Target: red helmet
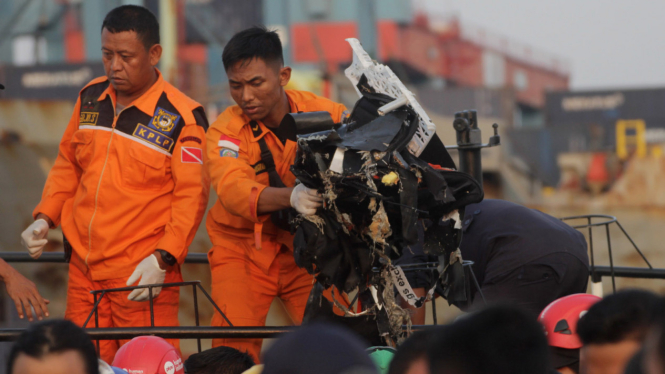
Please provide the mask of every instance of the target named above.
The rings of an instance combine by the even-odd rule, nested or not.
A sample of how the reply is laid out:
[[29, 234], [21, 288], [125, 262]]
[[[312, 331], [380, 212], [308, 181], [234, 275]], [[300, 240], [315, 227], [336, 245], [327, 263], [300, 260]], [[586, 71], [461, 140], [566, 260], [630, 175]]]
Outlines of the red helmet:
[[577, 325], [578, 321], [592, 305], [601, 300], [601, 298], [590, 294], [574, 294], [557, 299], [549, 304], [541, 313], [538, 319], [544, 326], [549, 345], [556, 347], [570, 349], [578, 349], [582, 347], [582, 344], [577, 333]]
[[153, 336], [141, 336], [133, 339], [121, 347], [116, 354], [112, 364], [112, 366], [120, 368], [126, 371], [130, 374], [138, 373], [147, 374], [184, 374], [184, 363], [177, 349], [162, 338]]

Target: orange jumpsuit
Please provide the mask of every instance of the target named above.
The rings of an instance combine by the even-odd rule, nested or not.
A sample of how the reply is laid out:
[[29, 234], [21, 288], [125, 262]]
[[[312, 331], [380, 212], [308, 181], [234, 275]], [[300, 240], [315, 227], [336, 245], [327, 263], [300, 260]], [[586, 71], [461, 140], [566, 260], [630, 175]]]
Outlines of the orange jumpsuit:
[[[290, 171], [290, 166], [294, 163], [297, 144], [289, 139], [284, 145], [262, 122], [251, 122], [237, 105], [226, 109], [211, 126], [207, 134], [207, 156], [206, 163], [213, 185], [219, 197], [210, 211], [206, 220], [206, 226], [213, 245], [208, 255], [212, 274], [212, 297], [234, 326], [263, 326], [271, 304], [275, 297], [280, 297], [295, 323], [302, 322], [305, 307], [314, 279], [303, 269], [296, 267], [293, 255], [293, 237], [289, 232], [276, 228], [270, 220], [270, 214], [257, 216], [257, 206], [259, 195], [269, 184], [269, 178], [261, 159], [261, 152], [258, 139], [263, 138], [271, 152], [276, 166], [276, 170], [287, 187], [295, 186], [295, 177]], [[292, 112], [328, 111], [336, 122], [340, 122], [345, 106], [307, 92], [286, 90]], [[213, 346], [226, 345], [248, 352], [258, 361], [262, 339], [234, 339], [230, 340], [214, 339]], [[227, 325], [218, 312], [212, 318], [212, 326]]]
[[[82, 326], [94, 306], [90, 290], [123, 287], [138, 263], [158, 249], [168, 251], [182, 264], [207, 206], [209, 180], [203, 166], [207, 121], [202, 107], [165, 81], [159, 73], [158, 80], [148, 91], [116, 115], [116, 93], [106, 77], [94, 79], [81, 91], [72, 116], [60, 144], [58, 157], [48, 176], [41, 201], [32, 214], [45, 213], [57, 225], [61, 225], [65, 237], [72, 247], [66, 313], [65, 317]], [[99, 327], [150, 326], [149, 302], [127, 301], [128, 292], [107, 294], [100, 305]], [[179, 288], [164, 288], [155, 300], [155, 326], [178, 326]], [[121, 342], [101, 341], [101, 358], [110, 363]], [[180, 268], [178, 264], [166, 273], [166, 282], [181, 281]], [[95, 327], [94, 317], [86, 326]]]

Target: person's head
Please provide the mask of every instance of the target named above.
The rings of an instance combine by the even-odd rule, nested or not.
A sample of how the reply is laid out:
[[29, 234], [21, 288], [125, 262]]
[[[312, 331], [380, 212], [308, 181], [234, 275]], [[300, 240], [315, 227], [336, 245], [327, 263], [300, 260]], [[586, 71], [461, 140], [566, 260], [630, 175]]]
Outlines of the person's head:
[[309, 374], [313, 373], [322, 374], [376, 374], [377, 372], [374, 364], [365, 351], [365, 344], [351, 331], [339, 325], [330, 325], [318, 323], [313, 323], [302, 327], [295, 331], [287, 334], [278, 340], [264, 355], [264, 366], [262, 374]]
[[120, 348], [115, 355], [112, 366], [123, 369], [130, 373], [157, 374], [184, 374], [184, 364], [178, 350], [164, 339], [154, 336], [139, 336], [131, 340]]
[[577, 333], [577, 324], [581, 316], [585, 314], [592, 305], [601, 300], [601, 298], [590, 294], [573, 294], [557, 299], [544, 308], [539, 317], [539, 322], [543, 325], [550, 349], [550, 354], [551, 362], [554, 368], [561, 372], [575, 373], [579, 373], [579, 349], [583, 346]]
[[388, 374], [429, 374], [429, 365], [427, 357], [427, 352], [438, 330], [437, 328], [430, 328], [426, 330], [414, 333], [399, 346], [397, 351], [390, 364]]
[[630, 366], [639, 367], [643, 373], [650, 374], [665, 374], [665, 299], [661, 299], [658, 303], [654, 316], [654, 320], [651, 325], [640, 354], [633, 358], [627, 367], [627, 371]]
[[430, 373], [435, 374], [479, 374], [484, 373], [507, 374], [544, 374], [550, 371], [548, 345], [541, 325], [527, 312], [513, 306], [493, 306], [465, 317], [439, 330], [428, 350]]
[[256, 364], [250, 355], [233, 348], [224, 346], [220, 346], [192, 355], [186, 360], [184, 364], [187, 374], [240, 374]]
[[39, 374], [43, 373], [58, 374], [99, 374], [98, 360], [94, 345], [84, 330], [67, 320], [49, 320], [32, 325], [29, 329], [22, 333], [12, 347], [8, 359], [6, 373], [11, 374]]
[[652, 292], [640, 290], [625, 290], [606, 297], [591, 307], [578, 323], [577, 330], [583, 345], [580, 351], [580, 370], [588, 374], [601, 373], [622, 373], [628, 361], [639, 349], [644, 341], [650, 325], [653, 319], [659, 298]]
[[154, 68], [160, 60], [162, 49], [160, 45], [159, 24], [154, 14], [144, 7], [132, 5], [124, 5], [111, 10], [104, 19], [101, 30], [102, 48], [102, 59], [106, 74], [117, 93], [126, 96], [136, 95], [145, 92], [150, 86], [156, 74]]
[[229, 81], [231, 95], [236, 103], [250, 119], [260, 121], [270, 116], [272, 112], [278, 110], [280, 105], [284, 104], [285, 93], [284, 88], [289, 82], [292, 68], [284, 66], [282, 47], [278, 34], [263, 27], [253, 27], [235, 34], [224, 47], [222, 59]]

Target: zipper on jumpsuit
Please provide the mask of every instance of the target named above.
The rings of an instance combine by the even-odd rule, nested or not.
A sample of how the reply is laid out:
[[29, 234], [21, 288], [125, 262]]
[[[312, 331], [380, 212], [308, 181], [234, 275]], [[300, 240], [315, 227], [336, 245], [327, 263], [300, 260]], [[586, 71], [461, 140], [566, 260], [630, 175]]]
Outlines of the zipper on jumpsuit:
[[[107, 163], [110, 152], [110, 149], [114, 134], [117, 121], [122, 112], [133, 105], [129, 105], [131, 106], [126, 107], [119, 113], [115, 116], [113, 121], [111, 135], [107, 146], [107, 150], [104, 164], [101, 171], [97, 187], [95, 194], [95, 200], [93, 213], [91, 217], [88, 229], [88, 252], [85, 259], [85, 263], [88, 268], [88, 262], [89, 256], [92, 250], [92, 226], [97, 209], [99, 192], [102, 180]], [[114, 112], [116, 107], [115, 102], [113, 102]]]

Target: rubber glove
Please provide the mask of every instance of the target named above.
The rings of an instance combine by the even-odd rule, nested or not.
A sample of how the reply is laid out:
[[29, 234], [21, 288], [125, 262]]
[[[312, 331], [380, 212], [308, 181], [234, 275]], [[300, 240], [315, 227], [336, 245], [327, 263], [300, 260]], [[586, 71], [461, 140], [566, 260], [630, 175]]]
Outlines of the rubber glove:
[[44, 246], [49, 242], [46, 238], [49, 228], [48, 223], [43, 219], [38, 219], [31, 224], [21, 235], [21, 243], [26, 248], [33, 259], [37, 259], [41, 256]]
[[[159, 284], [164, 283], [166, 271], [160, 268], [159, 264], [155, 255], [152, 254], [140, 262], [129, 278], [126, 284], [127, 286], [131, 286], [140, 278], [138, 285]], [[128, 296], [128, 300], [137, 301], [145, 301], [149, 299], [149, 288], [134, 289]], [[152, 291], [153, 300], [161, 291], [161, 287], [153, 287]]]
[[316, 209], [322, 205], [323, 197], [314, 189], [308, 188], [302, 184], [298, 184], [294, 188], [290, 197], [290, 205], [299, 213], [306, 215], [313, 215], [316, 213]]

